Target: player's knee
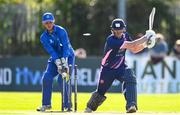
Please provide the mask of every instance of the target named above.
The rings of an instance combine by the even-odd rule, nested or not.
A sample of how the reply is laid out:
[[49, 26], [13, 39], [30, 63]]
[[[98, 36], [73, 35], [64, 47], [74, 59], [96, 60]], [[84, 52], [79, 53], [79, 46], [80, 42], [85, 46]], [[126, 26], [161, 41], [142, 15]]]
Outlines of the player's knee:
[[135, 83], [136, 85], [137, 80], [136, 82], [136, 77], [132, 69], [126, 69], [125, 73], [124, 77], [125, 75], [125, 82], [128, 83]]
[[93, 92], [93, 93], [90, 99], [87, 104], [87, 107], [92, 110], [95, 111], [97, 110], [98, 106], [99, 106], [105, 101], [106, 97], [102, 95], [101, 95], [97, 92]]

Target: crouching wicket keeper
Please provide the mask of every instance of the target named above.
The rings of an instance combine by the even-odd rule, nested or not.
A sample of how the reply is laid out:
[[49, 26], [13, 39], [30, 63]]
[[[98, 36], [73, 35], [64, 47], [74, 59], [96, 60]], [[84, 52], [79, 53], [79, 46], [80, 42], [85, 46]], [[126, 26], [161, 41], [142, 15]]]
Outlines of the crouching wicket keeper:
[[[74, 53], [74, 51], [70, 44], [68, 35], [65, 29], [62, 27], [54, 24], [55, 20], [55, 19], [52, 13], [46, 12], [48, 13], [44, 13], [42, 17], [42, 23], [43, 25], [46, 29], [42, 34], [40, 38], [40, 40], [44, 48], [48, 53], [50, 56], [45, 73], [43, 74], [42, 81], [42, 106], [38, 108], [37, 107], [37, 111], [44, 111], [48, 109], [51, 109], [51, 99], [53, 84], [53, 78], [58, 75], [58, 81], [59, 85], [62, 85], [62, 74], [64, 71], [62, 70], [68, 70], [68, 66], [70, 63], [73, 67], [75, 58]], [[68, 85], [66, 82], [65, 95], [65, 107], [63, 107], [67, 110], [71, 110], [72, 106], [72, 102], [68, 103]]]

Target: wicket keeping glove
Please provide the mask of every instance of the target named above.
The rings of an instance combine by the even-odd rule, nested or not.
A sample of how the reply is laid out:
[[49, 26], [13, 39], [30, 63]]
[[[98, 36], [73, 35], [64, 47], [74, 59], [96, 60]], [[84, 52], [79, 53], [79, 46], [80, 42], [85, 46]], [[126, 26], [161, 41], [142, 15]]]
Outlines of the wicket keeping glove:
[[151, 48], [153, 48], [155, 46], [156, 40], [156, 33], [152, 30], [147, 30], [145, 36], [148, 40], [146, 43], [146, 47]]
[[64, 79], [65, 77], [67, 81], [69, 78], [69, 73], [68, 75], [69, 71], [68, 68], [69, 70], [68, 65], [68, 64], [65, 58], [60, 58], [62, 59], [56, 59], [55, 61], [55, 65], [56, 63], [58, 73], [61, 74]]

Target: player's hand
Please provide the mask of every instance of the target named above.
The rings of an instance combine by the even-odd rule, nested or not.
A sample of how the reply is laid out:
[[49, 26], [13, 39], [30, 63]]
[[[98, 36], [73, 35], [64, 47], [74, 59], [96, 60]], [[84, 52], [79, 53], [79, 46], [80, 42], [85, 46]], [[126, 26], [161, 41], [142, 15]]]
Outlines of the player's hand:
[[61, 74], [62, 66], [62, 64], [60, 59], [56, 59], [55, 61], [55, 65], [56, 63], [58, 73]]
[[56, 59], [55, 61], [55, 65], [56, 63], [58, 73], [62, 75], [63, 76], [62, 74], [64, 73], [68, 73], [68, 64], [65, 58], [60, 58], [62, 59]]
[[147, 30], [145, 36], [147, 39], [150, 39], [151, 37], [156, 35], [156, 33], [152, 30]]
[[152, 30], [147, 30], [145, 36], [148, 40], [146, 43], [146, 47], [151, 48], [155, 46], [156, 40], [156, 33]]
[[65, 78], [67, 82], [69, 79], [69, 68], [67, 66], [63, 66], [62, 64], [62, 67], [60, 71], [61, 74], [63, 79]]

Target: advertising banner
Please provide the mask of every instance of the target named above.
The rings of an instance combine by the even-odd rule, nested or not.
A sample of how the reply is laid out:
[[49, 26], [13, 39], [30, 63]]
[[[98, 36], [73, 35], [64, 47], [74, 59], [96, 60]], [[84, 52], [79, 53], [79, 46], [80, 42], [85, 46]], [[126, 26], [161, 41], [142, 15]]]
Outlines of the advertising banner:
[[[157, 64], [153, 64], [149, 61], [149, 57], [139, 57], [133, 56], [131, 57], [127, 57], [127, 63], [129, 67], [133, 69], [136, 75], [137, 79], [137, 87], [139, 93], [180, 93], [180, 60], [170, 57], [165, 58], [164, 61]], [[41, 91], [41, 85], [42, 83], [41, 79], [46, 68], [47, 62], [48, 57], [15, 57], [11, 58], [0, 58], [0, 91]], [[78, 66], [78, 70], [77, 74], [78, 80], [78, 92], [91, 92], [95, 90], [97, 86], [97, 83], [99, 78], [100, 66], [101, 58], [95, 58], [76, 59], [76, 63]], [[118, 81], [114, 81], [113, 86], [108, 90], [111, 92], [121, 92], [121, 83]], [[62, 88], [58, 88], [57, 83], [57, 78], [55, 76], [53, 90], [58, 91]], [[73, 78], [72, 80], [72, 86], [73, 84]]]

